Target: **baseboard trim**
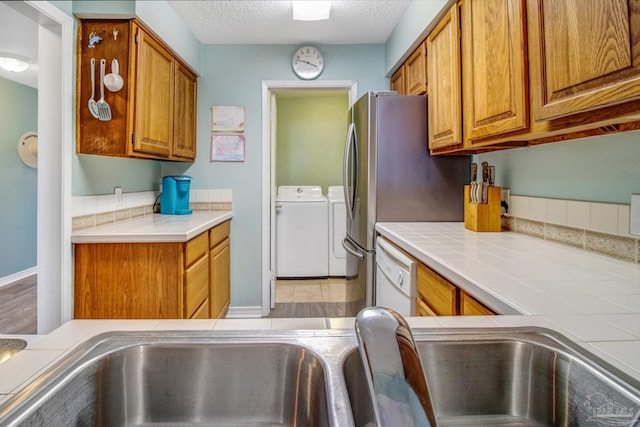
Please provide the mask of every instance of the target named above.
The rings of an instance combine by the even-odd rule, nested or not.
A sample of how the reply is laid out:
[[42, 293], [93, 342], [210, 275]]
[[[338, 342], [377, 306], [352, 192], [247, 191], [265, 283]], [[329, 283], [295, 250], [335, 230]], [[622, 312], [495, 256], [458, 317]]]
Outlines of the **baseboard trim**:
[[0, 288], [31, 276], [37, 274], [37, 266], [6, 276], [0, 278]]
[[262, 306], [246, 306], [244, 307], [229, 307], [225, 318], [229, 319], [240, 318], [262, 318]]

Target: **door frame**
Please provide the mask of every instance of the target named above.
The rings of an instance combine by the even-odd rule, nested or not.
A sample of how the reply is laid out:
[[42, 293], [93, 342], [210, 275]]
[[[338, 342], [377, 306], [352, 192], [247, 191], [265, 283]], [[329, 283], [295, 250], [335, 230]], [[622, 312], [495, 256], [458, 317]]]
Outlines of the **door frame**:
[[275, 175], [275, 157], [276, 141], [271, 136], [272, 131], [271, 122], [272, 116], [271, 97], [280, 91], [291, 90], [341, 90], [349, 93], [349, 108], [353, 105], [357, 99], [358, 93], [356, 80], [326, 80], [310, 81], [288, 80], [263, 80], [262, 85], [262, 187], [261, 191], [262, 197], [261, 207], [262, 214], [261, 259], [262, 317], [267, 316], [274, 303], [274, 289], [275, 277], [273, 273], [275, 257], [275, 240], [272, 235], [274, 228], [275, 217], [273, 214], [276, 194]]
[[38, 152], [37, 213], [37, 334], [46, 334], [73, 318], [72, 258], [71, 233], [71, 186], [72, 153], [74, 142], [73, 98], [75, 90], [75, 74], [73, 66], [74, 32], [74, 18], [47, 1], [10, 2], [13, 8], [38, 23]]

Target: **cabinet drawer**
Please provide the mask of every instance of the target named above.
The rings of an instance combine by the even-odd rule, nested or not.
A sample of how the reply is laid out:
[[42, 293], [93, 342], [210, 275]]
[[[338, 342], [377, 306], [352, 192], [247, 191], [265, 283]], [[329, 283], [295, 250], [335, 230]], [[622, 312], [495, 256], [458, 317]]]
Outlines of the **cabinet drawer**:
[[496, 313], [462, 290], [460, 293], [460, 315], [495, 315]]
[[186, 270], [185, 275], [184, 302], [184, 318], [190, 318], [207, 298], [209, 291], [209, 256], [204, 256], [192, 266]]
[[208, 244], [208, 234], [209, 233], [205, 232], [192, 239], [186, 243], [185, 254], [185, 266], [188, 267], [207, 252], [209, 247]]
[[205, 300], [192, 316], [189, 318], [194, 319], [208, 319], [210, 318], [209, 313], [209, 301], [210, 300], [206, 299]]
[[417, 316], [437, 316], [437, 315], [421, 298], [417, 298], [416, 301], [416, 308]]
[[417, 275], [417, 285], [419, 295], [436, 314], [442, 316], [453, 315], [457, 315], [458, 297], [458, 288], [440, 275], [422, 264], [418, 264]]
[[209, 240], [210, 248], [214, 247], [224, 240], [226, 237], [230, 235], [230, 220], [229, 220], [213, 228], [209, 232]]

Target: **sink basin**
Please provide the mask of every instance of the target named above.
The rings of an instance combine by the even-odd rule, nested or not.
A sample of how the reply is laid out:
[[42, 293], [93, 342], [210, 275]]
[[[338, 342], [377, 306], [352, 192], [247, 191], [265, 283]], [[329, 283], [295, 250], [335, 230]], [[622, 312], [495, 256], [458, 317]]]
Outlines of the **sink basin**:
[[26, 347], [27, 342], [21, 339], [9, 338], [0, 338], [0, 363], [6, 360]]
[[177, 335], [137, 335], [102, 338], [80, 349], [17, 396], [6, 411], [0, 409], [1, 425], [83, 425], [104, 426], [137, 425], [187, 426], [191, 425], [258, 426], [287, 425], [328, 426], [329, 422], [324, 366], [319, 357], [309, 348], [284, 342], [257, 342], [196, 337], [181, 338]]
[[[637, 425], [640, 414], [640, 390], [638, 382], [586, 352], [560, 335], [538, 328], [526, 331], [514, 329], [436, 333], [413, 333], [432, 395], [435, 412], [439, 425], [508, 426], [590, 425]], [[344, 358], [343, 371], [356, 427], [373, 423], [373, 411], [361, 359], [356, 348]]]

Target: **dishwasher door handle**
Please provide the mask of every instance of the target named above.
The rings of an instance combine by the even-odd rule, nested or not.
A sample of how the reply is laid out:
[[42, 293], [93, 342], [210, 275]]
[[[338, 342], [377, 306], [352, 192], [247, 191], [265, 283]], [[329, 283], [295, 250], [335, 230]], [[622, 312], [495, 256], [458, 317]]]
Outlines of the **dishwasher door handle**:
[[343, 247], [346, 251], [360, 260], [364, 260], [364, 256], [362, 253], [358, 252], [356, 248], [354, 248], [350, 242], [345, 238], [344, 240], [343, 238], [342, 245]]

